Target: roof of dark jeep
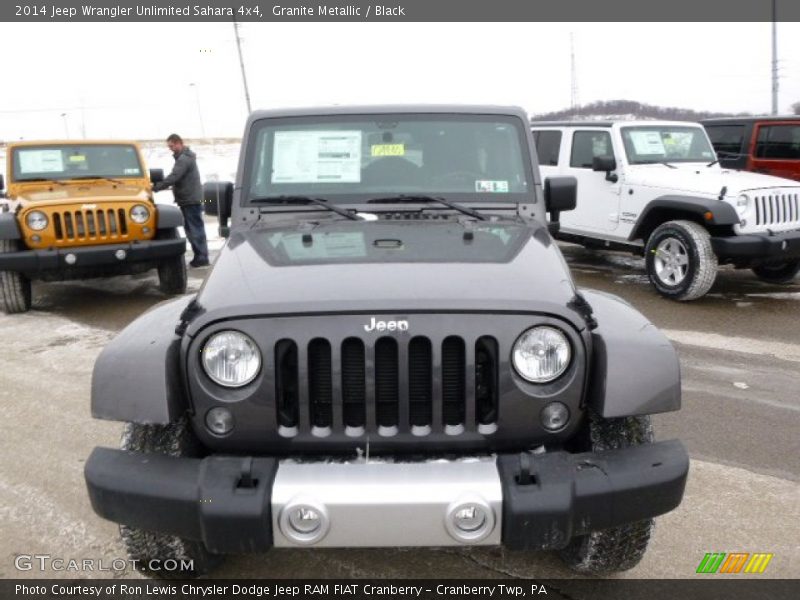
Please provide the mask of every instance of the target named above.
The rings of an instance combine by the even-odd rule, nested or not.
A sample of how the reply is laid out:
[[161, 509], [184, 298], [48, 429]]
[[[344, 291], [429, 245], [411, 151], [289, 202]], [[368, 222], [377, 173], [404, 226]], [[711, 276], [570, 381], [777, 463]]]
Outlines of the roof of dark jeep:
[[729, 117], [721, 117], [705, 119], [699, 121], [703, 124], [731, 124], [756, 122], [785, 121], [800, 121], [800, 115], [777, 115], [771, 116], [751, 116]]
[[410, 104], [408, 105], [340, 105], [262, 110], [253, 111], [248, 121], [269, 118], [340, 115], [387, 114], [475, 114], [520, 116], [527, 121], [527, 113], [519, 106], [472, 105], [444, 104], [440, 105], [432, 104]]

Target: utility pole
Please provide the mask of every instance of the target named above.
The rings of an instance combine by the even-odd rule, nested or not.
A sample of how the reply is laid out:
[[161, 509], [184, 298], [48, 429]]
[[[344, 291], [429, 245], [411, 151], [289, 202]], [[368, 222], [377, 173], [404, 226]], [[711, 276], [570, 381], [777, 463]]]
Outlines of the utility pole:
[[778, 109], [779, 81], [778, 70], [777, 30], [777, 15], [776, 8], [777, 0], [772, 0], [772, 115], [778, 115]]
[[206, 135], [204, 124], [201, 107], [200, 97], [199, 90], [199, 86], [194, 82], [189, 84], [190, 87], [194, 88], [197, 108], [200, 127], [201, 133], [201, 137], [205, 139]]
[[579, 107], [578, 89], [575, 54], [574, 47], [574, 38], [573, 33], [570, 33], [570, 47], [571, 69], [571, 100], [570, 104], [572, 111]]
[[66, 139], [70, 139], [69, 129], [68, 122], [68, 116], [66, 112], [60, 114], [61, 118], [62, 117], [64, 125], [66, 137]]
[[252, 111], [251, 104], [247, 80], [245, 67], [242, 54], [241, 41], [239, 33], [239, 25], [234, 19], [233, 23], [237, 48], [244, 90], [246, 106], [248, 116]]

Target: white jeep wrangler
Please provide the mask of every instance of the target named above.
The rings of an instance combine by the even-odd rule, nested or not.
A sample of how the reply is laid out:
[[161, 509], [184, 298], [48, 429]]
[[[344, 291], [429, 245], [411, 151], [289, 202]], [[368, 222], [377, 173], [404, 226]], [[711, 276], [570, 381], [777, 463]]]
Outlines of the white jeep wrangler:
[[578, 178], [577, 210], [551, 217], [551, 228], [558, 239], [592, 247], [631, 251], [645, 256], [648, 277], [659, 293], [676, 300], [694, 300], [704, 295], [715, 282], [718, 264], [732, 264], [738, 268], [751, 268], [760, 279], [772, 283], [790, 283], [800, 270], [800, 185], [795, 181], [759, 174], [722, 169], [704, 129], [698, 124], [682, 122], [641, 121], [574, 121], [566, 122], [533, 122], [532, 127], [543, 178], [568, 175]]

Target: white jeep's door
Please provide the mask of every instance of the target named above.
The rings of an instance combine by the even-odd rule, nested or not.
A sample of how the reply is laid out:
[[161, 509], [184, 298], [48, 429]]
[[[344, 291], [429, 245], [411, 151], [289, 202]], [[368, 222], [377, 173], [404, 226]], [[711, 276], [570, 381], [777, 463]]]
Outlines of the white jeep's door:
[[621, 186], [619, 181], [612, 181], [618, 177], [614, 172], [608, 178], [606, 173], [593, 171], [592, 164], [595, 157], [615, 158], [619, 162], [614, 151], [610, 129], [593, 128], [569, 129], [564, 133], [571, 134], [571, 139], [565, 140], [567, 153], [562, 153], [562, 163], [561, 174], [574, 176], [578, 182], [578, 198], [576, 210], [562, 213], [560, 219], [562, 231], [579, 233], [583, 231], [609, 232], [615, 230], [619, 223], [619, 213]]

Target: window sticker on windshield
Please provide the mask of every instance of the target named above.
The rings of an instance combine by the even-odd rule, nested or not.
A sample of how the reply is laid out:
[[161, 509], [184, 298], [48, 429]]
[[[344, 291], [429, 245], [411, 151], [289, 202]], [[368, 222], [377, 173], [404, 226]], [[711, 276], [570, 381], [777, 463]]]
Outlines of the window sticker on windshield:
[[481, 193], [509, 193], [509, 182], [506, 180], [476, 180], [475, 185], [475, 191]]
[[70, 163], [82, 163], [86, 161], [86, 157], [83, 155], [70, 155], [68, 159]]
[[124, 168], [123, 173], [123, 174], [128, 175], [137, 175], [141, 174], [139, 168], [131, 167], [133, 168]]
[[660, 132], [656, 131], [631, 131], [629, 135], [634, 147], [636, 154], [641, 155], [664, 155], [666, 152]]
[[405, 156], [405, 145], [401, 143], [397, 144], [373, 144], [371, 147], [371, 156], [374, 157], [401, 156]]
[[64, 172], [62, 151], [58, 150], [51, 150], [43, 149], [41, 150], [27, 150], [19, 152], [20, 169], [20, 174], [35, 173], [43, 173]]
[[359, 183], [361, 176], [361, 131], [286, 131], [275, 133], [274, 140], [272, 174], [272, 183], [311, 183], [328, 182]]

